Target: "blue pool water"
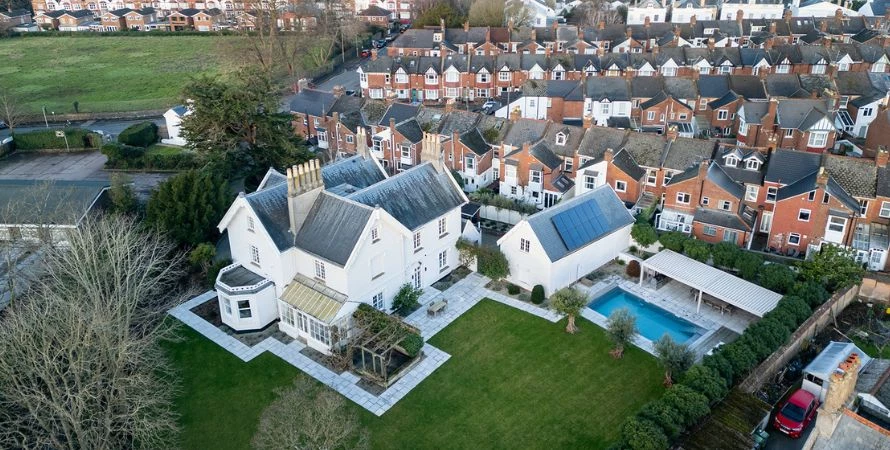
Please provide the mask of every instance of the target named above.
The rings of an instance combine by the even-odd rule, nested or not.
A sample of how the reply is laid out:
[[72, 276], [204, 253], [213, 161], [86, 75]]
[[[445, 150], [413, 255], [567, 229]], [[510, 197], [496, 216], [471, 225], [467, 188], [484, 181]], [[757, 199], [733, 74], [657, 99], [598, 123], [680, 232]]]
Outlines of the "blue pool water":
[[641, 335], [651, 341], [656, 341], [665, 334], [671, 335], [675, 342], [682, 343], [687, 341], [698, 333], [697, 327], [691, 323], [643, 300], [619, 287], [615, 287], [596, 298], [588, 304], [589, 308], [608, 318], [615, 309], [627, 308], [632, 315], [636, 317], [637, 326]]

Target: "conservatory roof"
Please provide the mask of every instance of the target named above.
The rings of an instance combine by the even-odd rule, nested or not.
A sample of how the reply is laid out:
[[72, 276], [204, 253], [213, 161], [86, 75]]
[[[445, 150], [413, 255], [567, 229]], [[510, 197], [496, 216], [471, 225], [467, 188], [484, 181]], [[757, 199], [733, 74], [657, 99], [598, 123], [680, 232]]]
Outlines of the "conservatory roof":
[[325, 323], [329, 324], [336, 318], [346, 302], [346, 296], [328, 287], [324, 283], [310, 279], [298, 273], [293, 280], [284, 290], [281, 296], [281, 300]]
[[804, 372], [814, 375], [824, 380], [828, 379], [838, 368], [838, 366], [848, 358], [853, 353], [857, 353], [861, 361], [860, 372], [867, 365], [871, 358], [861, 350], [854, 343], [831, 341], [824, 349], [810, 364], [805, 367]]
[[688, 257], [670, 250], [664, 250], [642, 262], [642, 268], [657, 272], [759, 317], [775, 308], [782, 296], [779, 294]]

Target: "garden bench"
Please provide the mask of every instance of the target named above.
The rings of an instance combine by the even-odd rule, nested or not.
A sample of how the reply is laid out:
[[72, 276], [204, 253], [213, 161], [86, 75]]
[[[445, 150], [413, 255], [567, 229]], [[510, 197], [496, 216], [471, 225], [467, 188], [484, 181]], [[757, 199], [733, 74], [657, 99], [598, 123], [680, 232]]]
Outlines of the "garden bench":
[[447, 300], [440, 300], [438, 301], [432, 302], [428, 305], [427, 312], [429, 316], [436, 316], [445, 310], [447, 306]]

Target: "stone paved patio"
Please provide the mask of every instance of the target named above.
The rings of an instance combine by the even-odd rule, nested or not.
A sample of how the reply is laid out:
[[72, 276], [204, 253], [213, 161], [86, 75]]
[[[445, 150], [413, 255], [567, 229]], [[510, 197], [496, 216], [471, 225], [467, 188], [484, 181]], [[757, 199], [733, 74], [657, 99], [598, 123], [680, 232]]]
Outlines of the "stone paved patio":
[[[357, 385], [359, 377], [349, 371], [337, 374], [299, 352], [306, 346], [298, 341], [285, 344], [271, 337], [251, 347], [224, 332], [191, 311], [196, 306], [216, 297], [216, 291], [209, 291], [171, 309], [168, 313], [247, 363], [264, 351], [274, 354], [378, 416], [382, 415], [422, 381], [450, 358], [449, 354], [427, 343], [422, 350], [425, 357], [407, 373], [377, 397]], [[480, 301], [486, 297], [553, 322], [560, 320], [562, 316], [552, 311], [513, 299], [485, 288], [490, 279], [475, 272], [442, 292], [428, 286], [420, 300], [422, 306], [408, 317], [405, 321], [419, 328], [425, 340], [436, 334]], [[444, 312], [435, 317], [427, 316], [426, 305], [440, 298], [448, 299], [448, 306]]]

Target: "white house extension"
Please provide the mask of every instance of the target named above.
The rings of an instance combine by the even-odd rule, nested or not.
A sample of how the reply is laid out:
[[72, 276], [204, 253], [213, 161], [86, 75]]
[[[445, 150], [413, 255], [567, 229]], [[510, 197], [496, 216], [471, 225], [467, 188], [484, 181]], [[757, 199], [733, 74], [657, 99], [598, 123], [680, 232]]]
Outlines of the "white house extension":
[[577, 280], [612, 260], [629, 246], [631, 229], [634, 219], [611, 187], [604, 185], [537, 213], [520, 222], [497, 241], [498, 245], [509, 261], [510, 269], [509, 281], [530, 290], [536, 285], [542, 285], [547, 296]]
[[350, 317], [359, 304], [366, 303], [386, 312], [390, 311], [393, 298], [402, 285], [410, 283], [417, 288], [425, 288], [447, 274], [459, 264], [455, 245], [461, 233], [461, 207], [468, 201], [448, 171], [443, 168], [440, 149], [423, 148], [425, 162], [389, 178], [364, 147], [358, 155], [321, 167], [314, 161], [289, 169], [286, 176], [271, 169], [257, 191], [237, 197], [218, 227], [229, 234], [233, 264], [220, 271], [216, 283], [222, 322], [237, 331], [263, 329], [277, 320], [280, 330], [326, 354], [336, 343], [338, 334], [348, 329]]

